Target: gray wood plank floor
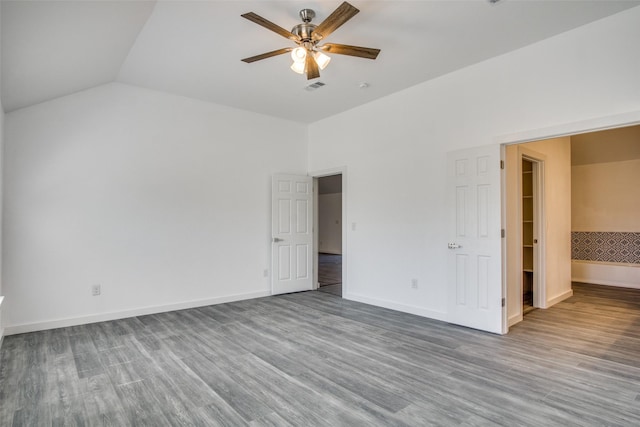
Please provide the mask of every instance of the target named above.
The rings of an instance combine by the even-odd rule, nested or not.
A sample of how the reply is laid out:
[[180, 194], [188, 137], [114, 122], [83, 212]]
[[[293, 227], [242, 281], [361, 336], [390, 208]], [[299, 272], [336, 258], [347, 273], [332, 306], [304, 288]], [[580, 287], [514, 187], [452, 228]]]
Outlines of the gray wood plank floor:
[[272, 297], [7, 337], [0, 351], [0, 426], [126, 426], [130, 425], [267, 426], [424, 426], [431, 425], [454, 426], [503, 425], [507, 426], [640, 425], [640, 291], [575, 284], [575, 296], [550, 309], [533, 311], [506, 336], [499, 336], [344, 300], [326, 293], [312, 292]]
[[318, 256], [318, 282], [321, 287], [332, 285], [341, 284], [342, 280], [342, 255], [335, 254], [319, 253]]

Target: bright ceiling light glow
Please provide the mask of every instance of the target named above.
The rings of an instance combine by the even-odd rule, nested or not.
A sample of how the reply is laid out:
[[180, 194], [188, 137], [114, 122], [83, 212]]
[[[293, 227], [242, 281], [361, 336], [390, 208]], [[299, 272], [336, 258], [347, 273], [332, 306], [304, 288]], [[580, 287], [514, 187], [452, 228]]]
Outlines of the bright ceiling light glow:
[[324, 70], [331, 60], [331, 58], [321, 52], [318, 51], [313, 53], [314, 58], [320, 69], [320, 70]]
[[293, 49], [291, 53], [291, 56], [294, 62], [304, 62], [306, 58], [307, 53], [307, 49], [303, 47], [298, 47], [294, 49]]
[[291, 66], [291, 69], [295, 72], [299, 74], [303, 74], [305, 71], [305, 62], [301, 61], [297, 62], [295, 60]]

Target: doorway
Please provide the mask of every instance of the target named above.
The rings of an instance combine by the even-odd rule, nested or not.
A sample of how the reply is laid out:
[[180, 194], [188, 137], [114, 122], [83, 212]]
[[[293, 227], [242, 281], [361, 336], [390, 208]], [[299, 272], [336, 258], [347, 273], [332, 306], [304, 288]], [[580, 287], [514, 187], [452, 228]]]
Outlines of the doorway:
[[541, 223], [544, 218], [544, 208], [543, 204], [544, 196], [544, 156], [528, 152], [520, 147], [521, 175], [521, 185], [520, 192], [522, 201], [521, 208], [521, 251], [522, 279], [521, 283], [522, 303], [522, 312], [523, 316], [541, 306], [541, 298], [544, 279], [541, 275], [542, 267], [541, 263], [544, 258], [540, 254], [544, 252], [545, 241], [541, 238], [542, 230]]
[[[520, 322], [532, 307], [547, 308], [573, 295], [572, 282], [581, 282], [619, 286], [638, 287], [637, 274], [640, 257], [630, 258], [634, 251], [629, 235], [640, 230], [635, 200], [639, 200], [631, 183], [638, 182], [640, 156], [640, 126], [624, 126], [588, 132], [576, 132], [566, 136], [506, 146], [506, 247], [507, 268], [506, 273], [508, 327]], [[537, 199], [546, 205], [542, 214], [536, 199], [536, 166], [548, 183], [547, 190]], [[521, 194], [512, 198], [517, 186]], [[516, 245], [509, 241], [516, 238], [520, 241]], [[533, 251], [533, 264], [531, 256], [526, 251]], [[532, 215], [529, 206], [534, 206]], [[615, 282], [606, 282], [615, 277]], [[531, 176], [532, 185], [527, 184]], [[530, 190], [532, 197], [527, 199]], [[516, 209], [521, 211], [515, 216]], [[537, 252], [538, 262], [534, 259]]]
[[[507, 264], [507, 327], [522, 321], [524, 316], [538, 308], [545, 308], [546, 288], [546, 278], [545, 271], [548, 247], [546, 236], [546, 215], [549, 207], [546, 202], [545, 180], [548, 146], [554, 147], [554, 140], [507, 146], [505, 153], [507, 161], [506, 175], [507, 223], [506, 242]], [[551, 250], [558, 250], [553, 240]], [[567, 212], [565, 205], [562, 211]], [[557, 207], [552, 203], [551, 208]]]
[[343, 207], [342, 174], [336, 174], [316, 178], [317, 198], [317, 231], [316, 235], [317, 245], [317, 290], [342, 297], [343, 255], [343, 238], [342, 234], [343, 224]]

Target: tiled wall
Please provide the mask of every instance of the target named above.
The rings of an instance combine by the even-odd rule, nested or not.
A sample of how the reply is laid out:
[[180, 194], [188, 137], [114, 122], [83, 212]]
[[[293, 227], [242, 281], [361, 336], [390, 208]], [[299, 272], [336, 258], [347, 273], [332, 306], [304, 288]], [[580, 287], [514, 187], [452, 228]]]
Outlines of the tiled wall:
[[572, 234], [572, 259], [577, 260], [609, 262], [640, 264], [640, 232], [574, 232]]

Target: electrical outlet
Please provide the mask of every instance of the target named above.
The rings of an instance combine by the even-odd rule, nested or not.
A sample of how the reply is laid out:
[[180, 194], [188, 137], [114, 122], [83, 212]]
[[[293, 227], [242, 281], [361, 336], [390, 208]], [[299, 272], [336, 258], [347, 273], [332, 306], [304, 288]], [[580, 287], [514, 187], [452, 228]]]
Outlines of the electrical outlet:
[[101, 293], [101, 286], [100, 284], [96, 284], [91, 286], [91, 292], [92, 296], [99, 296]]
[[414, 289], [418, 289], [418, 279], [414, 278], [411, 281], [411, 288]]
[[265, 278], [269, 277], [269, 269], [264, 269], [263, 274], [263, 275]]

